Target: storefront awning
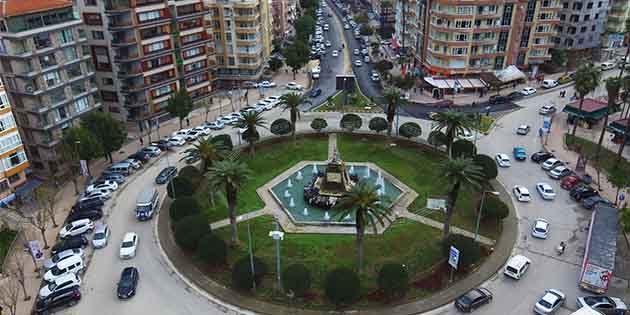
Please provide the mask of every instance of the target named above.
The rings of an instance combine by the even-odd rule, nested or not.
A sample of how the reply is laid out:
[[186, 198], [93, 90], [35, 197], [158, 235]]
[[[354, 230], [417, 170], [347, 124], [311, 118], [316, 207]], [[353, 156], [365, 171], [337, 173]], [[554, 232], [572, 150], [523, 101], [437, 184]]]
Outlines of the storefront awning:
[[527, 78], [526, 75], [515, 66], [511, 65], [502, 70], [494, 71], [494, 74], [496, 78], [504, 84], [507, 83]]
[[442, 89], [452, 89], [456, 88], [461, 89], [484, 88], [488, 86], [486, 84], [483, 80], [476, 78], [469, 79], [465, 78], [443, 79], [438, 79], [431, 77], [424, 77], [424, 81], [428, 84], [435, 88]]
[[563, 111], [571, 115], [577, 116], [583, 118], [589, 119], [598, 120], [602, 118], [606, 115], [607, 109], [607, 102], [598, 101], [593, 99], [584, 99], [581, 111], [580, 108], [580, 100], [577, 100], [569, 104], [564, 107]]
[[630, 118], [625, 118], [627, 119], [622, 119], [611, 122], [607, 127], [608, 130], [614, 133], [620, 134], [624, 134], [626, 131], [630, 126]]

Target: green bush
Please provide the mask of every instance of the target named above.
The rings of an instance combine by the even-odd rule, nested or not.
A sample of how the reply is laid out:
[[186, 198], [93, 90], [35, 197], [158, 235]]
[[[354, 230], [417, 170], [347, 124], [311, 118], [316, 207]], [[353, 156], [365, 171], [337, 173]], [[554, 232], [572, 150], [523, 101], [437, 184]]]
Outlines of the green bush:
[[255, 142], [259, 140], [260, 138], [260, 134], [257, 129], [252, 132], [248, 127], [241, 135], [242, 140], [249, 142]]
[[428, 136], [428, 140], [429, 144], [434, 145], [432, 146], [439, 147], [447, 144], [447, 137], [443, 132], [439, 131], [435, 130], [437, 131], [432, 131]]
[[409, 289], [409, 275], [406, 267], [398, 263], [388, 263], [383, 266], [379, 272], [377, 281], [379, 287], [388, 300], [403, 297]]
[[224, 241], [218, 236], [212, 233], [208, 233], [199, 240], [197, 244], [197, 255], [203, 262], [207, 263], [212, 266], [220, 265], [226, 262], [227, 254], [227, 247]]
[[211, 231], [207, 218], [202, 213], [197, 215], [193, 215], [181, 218], [174, 226], [174, 237], [177, 244], [184, 249], [191, 251], [196, 249], [199, 239]]
[[442, 247], [443, 254], [446, 259], [448, 259], [451, 245], [458, 249], [460, 253], [459, 257], [459, 261], [458, 270], [464, 270], [479, 261], [481, 257], [481, 250], [480, 245], [471, 238], [466, 237], [458, 234], [450, 234], [445, 242], [443, 242]]
[[412, 122], [408, 122], [403, 124], [399, 127], [399, 134], [404, 137], [408, 139], [416, 137], [418, 137], [422, 134], [422, 130], [420, 126], [416, 123]]
[[287, 119], [281, 118], [276, 120], [271, 124], [270, 128], [270, 132], [275, 135], [285, 135], [291, 133], [292, 129], [291, 122], [290, 123]]
[[291, 265], [284, 269], [282, 276], [282, 280], [283, 286], [286, 291], [292, 291], [295, 296], [303, 296], [310, 289], [311, 285], [311, 275], [309, 270], [302, 264], [295, 263]]
[[349, 113], [351, 114], [344, 114], [340, 122], [340, 126], [341, 128], [349, 130], [351, 132], [357, 129], [360, 129], [362, 125], [362, 121], [361, 117], [355, 114]]
[[499, 197], [492, 194], [486, 194], [485, 197], [482, 212], [482, 217], [485, 219], [502, 220], [506, 218], [509, 214], [509, 208], [507, 204], [502, 201]]
[[236, 289], [243, 290], [249, 290], [253, 288], [254, 283], [259, 286], [262, 276], [267, 273], [267, 267], [265, 263], [257, 257], [253, 257], [254, 267], [254, 273], [252, 276], [251, 267], [251, 262], [249, 256], [244, 256], [237, 261], [234, 265], [232, 269], [232, 284]]
[[487, 155], [481, 154], [476, 154], [473, 159], [474, 163], [482, 167], [484, 173], [488, 179], [495, 179], [498, 175], [498, 168], [494, 159]]
[[176, 199], [171, 203], [170, 208], [170, 217], [173, 222], [176, 222], [187, 216], [196, 215], [201, 213], [201, 207], [198, 202], [194, 197], [190, 196], [183, 196]]
[[379, 133], [385, 130], [387, 130], [388, 126], [388, 123], [386, 119], [382, 117], [373, 117], [369, 122], [368, 128], [373, 131]]
[[317, 118], [313, 119], [310, 125], [312, 129], [318, 131], [316, 132], [320, 132], [324, 129], [328, 127], [327, 121], [324, 119], [320, 118]]
[[171, 180], [167, 185], [167, 193], [170, 198], [179, 198], [185, 196], [192, 196], [194, 193], [194, 187], [191, 179], [185, 177], [177, 176]]
[[190, 179], [191, 183], [195, 188], [200, 183], [203, 178], [203, 176], [200, 170], [196, 167], [192, 165], [187, 165], [180, 169], [177, 176]]
[[340, 305], [348, 304], [352, 303], [358, 299], [360, 295], [360, 280], [357, 274], [351, 269], [340, 267], [329, 272], [326, 277], [325, 282], [325, 293], [327, 298], [334, 304], [339, 306]]
[[454, 158], [473, 158], [473, 157], [476, 153], [476, 148], [474, 144], [470, 141], [461, 139], [456, 141], [455, 141], [452, 146], [452, 154]]
[[221, 134], [213, 137], [212, 140], [215, 143], [219, 143], [223, 145], [224, 146], [226, 150], [231, 151], [233, 148], [233, 144], [230, 136], [226, 134]]

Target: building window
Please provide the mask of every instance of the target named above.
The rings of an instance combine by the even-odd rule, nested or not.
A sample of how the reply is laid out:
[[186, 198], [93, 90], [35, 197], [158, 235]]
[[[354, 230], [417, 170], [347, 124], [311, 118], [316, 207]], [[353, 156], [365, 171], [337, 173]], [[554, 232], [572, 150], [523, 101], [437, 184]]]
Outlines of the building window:
[[140, 23], [146, 22], [152, 20], [158, 19], [161, 17], [160, 12], [161, 11], [150, 11], [148, 12], [139, 13], [138, 15], [138, 19]]
[[587, 5], [587, 9], [592, 9], [593, 7], [593, 2], [589, 2]]
[[169, 94], [173, 92], [173, 88], [172, 85], [166, 85], [153, 90], [153, 94], [156, 98], [161, 96], [164, 95]]
[[78, 57], [76, 50], [74, 47], [67, 47], [63, 49], [63, 50], [66, 61], [69, 61], [76, 60]]
[[583, 44], [584, 40], [585, 39], [581, 38], [579, 39], [578, 40], [578, 45], [579, 45]]
[[1, 117], [0, 118], [0, 131], [4, 131], [15, 127], [15, 122], [12, 115], [10, 114], [8, 114]]
[[76, 63], [66, 67], [66, 72], [69, 78], [71, 79], [76, 78], [82, 75], [82, 73], [80, 63]]
[[569, 7], [569, 3], [568, 2], [564, 2], [563, 4], [563, 8], [566, 9], [570, 8]]
[[84, 0], [84, 4], [87, 6], [96, 6], [97, 4], [97, 0]]
[[186, 78], [186, 83], [188, 87], [207, 81], [207, 74], [200, 74], [187, 79]]
[[91, 32], [93, 40], [103, 40], [104, 38], [104, 33], [101, 31], [93, 31]]
[[97, 13], [83, 13], [83, 15], [84, 23], [88, 25], [96, 25], [101, 26], [103, 25], [101, 15]]
[[563, 21], [567, 20], [566, 19], [566, 15], [565, 14], [561, 14], [560, 16], [560, 20]]
[[101, 90], [101, 96], [104, 101], [111, 102], [116, 102], [118, 101], [118, 97], [116, 93], [111, 91], [107, 91]]
[[[19, 181], [20, 180], [20, 176], [18, 172], [17, 174], [11, 175], [8, 179], [11, 184], [13, 184]], [[15, 157], [17, 158], [11, 161], [19, 161], [19, 158]]]
[[584, 16], [584, 21], [589, 21], [590, 19], [590, 14], [589, 16], [588, 14]]
[[106, 47], [100, 46], [92, 46], [92, 48], [93, 62], [96, 67], [96, 70], [103, 71], [110, 71], [111, 69], [111, 64], [109, 55], [108, 50]]
[[65, 44], [73, 41], [74, 39], [74, 34], [73, 34], [71, 29], [64, 29], [66, 30], [62, 30], [59, 34], [59, 40], [61, 44]]
[[41, 66], [43, 69], [57, 65], [57, 62], [54, 54], [47, 54], [49, 55], [40, 56], [39, 58], [39, 62]]
[[0, 182], [0, 192], [4, 192], [8, 190], [10, 188], [9, 185], [8, 180], [2, 180], [4, 181]]
[[592, 25], [591, 30], [591, 31], [595, 31], [596, 29], [596, 25]]
[[114, 85], [114, 80], [111, 78], [102, 78], [102, 84], [105, 85]]
[[8, 97], [7, 97], [6, 93], [0, 93], [0, 109], [5, 107], [5, 106], [9, 105]]
[[201, 40], [202, 38], [202, 34], [200, 33], [197, 33], [181, 37], [182, 44], [185, 44]]
[[204, 52], [202, 47], [198, 47], [183, 51], [182, 55], [183, 55], [184, 58], [189, 58], [200, 55], [201, 54]]
[[0, 140], [0, 151], [5, 152], [14, 148], [17, 147], [22, 144], [22, 142], [17, 131], [10, 136], [6, 136], [1, 139]]
[[585, 26], [584, 26], [580, 28], [580, 33], [585, 33], [587, 31], [587, 27]]
[[51, 87], [60, 83], [61, 83], [60, 75], [59, 75], [58, 71], [54, 71], [46, 73], [42, 76], [48, 87]]
[[598, 6], [596, 7], [601, 8], [603, 4], [603, 3], [604, 2], [600, 1], [598, 2]]
[[88, 109], [89, 105], [88, 99], [87, 97], [83, 97], [79, 99], [77, 99], [74, 103], [75, 109], [77, 113], [80, 113]]
[[186, 72], [191, 72], [196, 70], [201, 69], [206, 67], [206, 62], [207, 61], [203, 60], [201, 61], [200, 61], [185, 65], [184, 67]]
[[48, 33], [39, 33], [41, 34], [36, 34], [33, 38], [35, 43], [36, 49], [42, 49], [47, 48], [52, 46], [52, 42]]
[[165, 49], [167, 48], [167, 42], [165, 41], [160, 41], [162, 42], [158, 42], [154, 43], [144, 46], [144, 49], [146, 53], [149, 53]]
[[164, 56], [146, 61], [144, 63], [144, 70], [148, 70], [160, 67], [165, 65], [172, 64], [172, 56], [170, 55], [166, 55], [168, 56]]
[[599, 17], [599, 13], [596, 13], [594, 17], [594, 18], [596, 21]]
[[575, 2], [573, 5], [573, 10], [581, 10], [582, 8], [582, 3], [580, 2]]
[[467, 54], [468, 48], [464, 47], [455, 47], [451, 49], [451, 54], [454, 55], [463, 55]]

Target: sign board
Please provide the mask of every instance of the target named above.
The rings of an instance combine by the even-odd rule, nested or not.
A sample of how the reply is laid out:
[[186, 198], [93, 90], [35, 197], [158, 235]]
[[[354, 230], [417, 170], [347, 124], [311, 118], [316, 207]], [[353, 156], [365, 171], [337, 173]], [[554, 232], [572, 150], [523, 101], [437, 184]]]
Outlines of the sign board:
[[431, 198], [427, 198], [427, 208], [433, 210], [446, 210], [446, 199]]
[[548, 133], [550, 132], [551, 124], [552, 124], [551, 117], [544, 117], [543, 120], [543, 130]]
[[452, 246], [450, 248], [449, 257], [448, 261], [449, 265], [453, 267], [453, 269], [457, 269], [459, 258], [459, 254], [460, 254], [459, 250]]
[[336, 90], [345, 90], [350, 91], [354, 90], [355, 82], [355, 76], [353, 75], [337, 75], [336, 78]]
[[584, 287], [597, 288], [603, 290], [607, 290], [612, 275], [611, 271], [593, 264], [587, 262], [583, 268], [582, 276], [580, 280], [581, 286]]
[[42, 252], [38, 241], [34, 240], [35, 241], [28, 241], [28, 248], [30, 253], [37, 261], [42, 260], [44, 259], [44, 255], [43, 252]]

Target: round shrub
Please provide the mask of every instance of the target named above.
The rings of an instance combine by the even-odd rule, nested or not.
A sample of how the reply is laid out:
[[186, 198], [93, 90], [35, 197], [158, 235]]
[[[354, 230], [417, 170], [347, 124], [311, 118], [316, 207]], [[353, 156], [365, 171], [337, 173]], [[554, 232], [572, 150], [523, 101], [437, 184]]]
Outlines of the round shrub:
[[183, 196], [176, 199], [171, 203], [170, 208], [170, 217], [173, 222], [176, 222], [187, 216], [196, 215], [201, 213], [201, 207], [198, 202], [194, 197], [188, 196]]
[[447, 144], [447, 137], [443, 132], [439, 131], [435, 130], [437, 131], [432, 131], [428, 136], [428, 140], [429, 144], [434, 145], [432, 146], [439, 147]]
[[253, 257], [254, 265], [254, 274], [252, 274], [251, 269], [251, 264], [249, 256], [244, 256], [237, 261], [234, 265], [232, 269], [232, 284], [236, 289], [243, 290], [249, 290], [253, 288], [254, 282], [257, 286], [260, 284], [261, 278], [267, 271], [267, 267], [265, 263], [257, 257]]
[[200, 170], [196, 167], [192, 165], [188, 165], [179, 170], [178, 175], [179, 177], [188, 178], [194, 186], [198, 186], [198, 185], [203, 178], [203, 176]]
[[452, 146], [452, 154], [454, 158], [472, 158], [476, 153], [476, 149], [475, 145], [471, 142], [467, 140], [460, 139], [460, 140], [455, 141]]
[[287, 119], [281, 118], [276, 120], [271, 124], [270, 128], [270, 132], [275, 135], [284, 135], [289, 134], [292, 130], [291, 121], [290, 123]]
[[373, 117], [369, 122], [368, 128], [373, 131], [379, 133], [385, 130], [387, 130], [388, 126], [388, 123], [386, 119], [382, 117]]
[[482, 167], [484, 173], [488, 179], [495, 179], [498, 175], [498, 168], [494, 159], [487, 155], [481, 154], [476, 154], [473, 159], [474, 163]]
[[442, 247], [444, 257], [448, 259], [450, 250], [450, 246], [454, 246], [456, 248], [460, 251], [459, 259], [459, 263], [458, 270], [463, 270], [475, 263], [479, 261], [481, 257], [481, 250], [480, 245], [471, 238], [466, 237], [458, 234], [450, 234], [445, 242], [443, 242]]
[[502, 201], [499, 197], [491, 194], [487, 194], [486, 193], [482, 211], [482, 216], [484, 219], [501, 220], [505, 219], [509, 214], [509, 208], [507, 204]]
[[222, 144], [225, 148], [226, 150], [231, 151], [233, 148], [233, 144], [230, 136], [226, 134], [219, 134], [221, 135], [214, 136], [212, 139], [213, 142]]
[[284, 269], [282, 276], [282, 281], [284, 289], [288, 291], [292, 291], [295, 296], [303, 296], [310, 289], [311, 283], [311, 275], [309, 270], [302, 264], [293, 264]]
[[344, 114], [340, 122], [340, 126], [341, 128], [349, 130], [351, 132], [362, 127], [362, 121], [361, 117], [355, 114], [349, 113], [351, 114]]
[[212, 233], [208, 233], [199, 240], [197, 244], [197, 255], [203, 262], [207, 263], [212, 266], [219, 265], [225, 263], [227, 256], [227, 247], [225, 243], [221, 238], [216, 235]]
[[174, 237], [177, 244], [184, 249], [191, 251], [196, 249], [199, 239], [211, 231], [207, 218], [201, 214], [184, 217], [174, 224], [175, 234], [174, 232]]
[[194, 187], [192, 183], [191, 179], [185, 177], [177, 176], [167, 183], [167, 193], [170, 198], [179, 198], [185, 196], [192, 196], [194, 193]]
[[399, 127], [399, 134], [404, 137], [408, 139], [416, 137], [418, 137], [422, 134], [422, 130], [420, 126], [416, 123], [412, 122], [408, 122], [403, 124]]
[[316, 132], [320, 132], [324, 129], [328, 127], [327, 121], [324, 119], [320, 118], [317, 118], [313, 119], [310, 125], [312, 129], [318, 131]]
[[398, 263], [387, 263], [379, 271], [377, 282], [379, 287], [388, 300], [403, 297], [409, 289], [409, 275], [406, 267]]
[[325, 293], [327, 298], [336, 305], [350, 304], [358, 299], [360, 295], [360, 280], [357, 274], [352, 270], [348, 268], [340, 267], [329, 272], [326, 277], [325, 282]]

